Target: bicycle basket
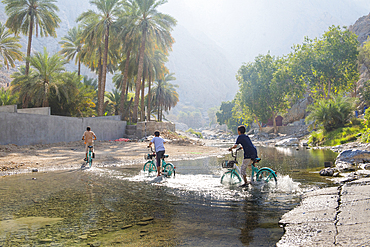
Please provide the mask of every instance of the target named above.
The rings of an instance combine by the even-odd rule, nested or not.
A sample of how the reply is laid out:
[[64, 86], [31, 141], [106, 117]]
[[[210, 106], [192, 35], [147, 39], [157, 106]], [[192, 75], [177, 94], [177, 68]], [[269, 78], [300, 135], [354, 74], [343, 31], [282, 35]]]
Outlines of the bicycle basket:
[[155, 156], [155, 154], [146, 154], [148, 155], [144, 155], [144, 159], [149, 160], [153, 159]]
[[237, 163], [237, 162], [232, 160], [224, 160], [222, 163], [222, 168], [232, 168], [235, 166], [233, 165]]

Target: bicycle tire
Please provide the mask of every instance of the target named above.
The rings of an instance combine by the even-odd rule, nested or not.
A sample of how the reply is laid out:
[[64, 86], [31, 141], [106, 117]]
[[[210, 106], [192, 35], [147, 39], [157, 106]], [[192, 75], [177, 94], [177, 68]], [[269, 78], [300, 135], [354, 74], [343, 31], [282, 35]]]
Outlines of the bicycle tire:
[[169, 177], [173, 176], [171, 175], [175, 176], [175, 170], [173, 164], [169, 163], [168, 163], [164, 166], [163, 170], [167, 175], [165, 176]]
[[274, 181], [276, 185], [277, 181], [277, 178], [275, 173], [269, 168], [260, 168], [256, 175], [256, 180], [259, 181], [264, 181], [265, 183], [269, 183], [270, 181]]
[[152, 162], [154, 161], [149, 161], [144, 164], [144, 169], [143, 167], [144, 172], [148, 172], [149, 173], [153, 172], [157, 172], [157, 169], [154, 163]]
[[92, 154], [91, 149], [88, 153], [87, 162], [87, 166], [88, 164], [90, 168], [92, 165]]
[[221, 183], [226, 183], [226, 182], [230, 184], [231, 185], [237, 184], [241, 182], [242, 180], [238, 173], [236, 173], [236, 172], [232, 170], [233, 171], [228, 171], [225, 173], [224, 174], [221, 178]]

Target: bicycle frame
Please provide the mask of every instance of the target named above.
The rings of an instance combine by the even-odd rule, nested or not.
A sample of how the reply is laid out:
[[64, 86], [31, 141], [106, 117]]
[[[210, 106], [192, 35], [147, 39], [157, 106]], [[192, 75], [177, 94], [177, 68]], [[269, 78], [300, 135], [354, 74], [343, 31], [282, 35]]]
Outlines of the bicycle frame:
[[[165, 158], [167, 158], [170, 156], [168, 155], [164, 155], [161, 159], [162, 174], [166, 176], [166, 177], [173, 176], [171, 175], [175, 176], [175, 171], [176, 167], [171, 163], [169, 163], [165, 162]], [[148, 158], [150, 155], [151, 161], [146, 162], [144, 166], [144, 171], [146, 171], [146, 167], [148, 163], [149, 166], [148, 169], [149, 173], [154, 171], [157, 172], [157, 167], [158, 167], [154, 162], [154, 157], [156, 157], [156, 155], [152, 147], [150, 147], [152, 154], [148, 154]]]
[[[259, 162], [261, 159], [259, 158], [255, 158], [257, 159], [253, 159], [253, 161], [251, 165], [251, 175], [252, 181], [255, 177], [256, 181], [263, 181], [268, 183], [270, 180], [274, 180], [276, 184], [277, 180], [277, 176], [275, 172], [271, 169], [267, 167], [264, 167], [259, 169], [255, 164]], [[234, 163], [232, 168], [228, 168], [228, 172], [227, 172], [222, 176], [221, 181], [222, 182], [227, 173], [228, 174], [232, 176], [233, 176], [233, 173], [238, 178], [240, 182], [241, 178], [241, 171], [238, 165], [237, 164], [237, 152], [242, 149], [241, 148], [237, 148], [239, 149], [236, 149], [235, 154], [231, 149], [231, 154], [234, 159]]]

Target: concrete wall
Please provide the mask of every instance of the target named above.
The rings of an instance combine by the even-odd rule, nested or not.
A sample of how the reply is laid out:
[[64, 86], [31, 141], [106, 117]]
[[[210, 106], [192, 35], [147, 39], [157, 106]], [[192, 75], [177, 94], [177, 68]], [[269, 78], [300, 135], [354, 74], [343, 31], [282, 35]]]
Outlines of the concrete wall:
[[4, 106], [0, 106], [0, 112], [6, 112], [13, 113], [17, 112], [17, 105], [6, 105]]
[[31, 108], [17, 109], [17, 111], [15, 112], [20, 113], [34, 114], [43, 115], [51, 115], [51, 111], [50, 107], [40, 107], [38, 108]]
[[0, 115], [0, 144], [4, 145], [9, 144], [23, 145], [38, 144], [47, 144], [51, 143], [75, 141], [80, 140], [87, 126], [90, 126], [97, 136], [98, 140], [111, 140], [123, 137], [126, 126], [126, 122], [106, 119], [94, 118], [79, 118], [56, 116], [47, 116], [43, 115], [10, 113], [2, 112]]
[[146, 137], [144, 136], [154, 135], [154, 131], [157, 130], [161, 131], [165, 130], [169, 130], [170, 131], [175, 132], [176, 129], [174, 124], [170, 122], [159, 122], [152, 121], [148, 122], [138, 122], [136, 126], [136, 133], [135, 135], [139, 138]]

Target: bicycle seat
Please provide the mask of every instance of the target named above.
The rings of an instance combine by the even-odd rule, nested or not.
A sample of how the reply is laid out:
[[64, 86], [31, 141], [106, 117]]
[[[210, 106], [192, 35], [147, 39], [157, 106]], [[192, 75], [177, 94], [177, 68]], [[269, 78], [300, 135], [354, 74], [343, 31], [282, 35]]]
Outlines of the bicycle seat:
[[256, 158], [255, 157], [254, 162], [257, 163], [262, 160], [261, 159], [261, 158]]
[[88, 148], [93, 148], [93, 146], [88, 146]]
[[164, 155], [163, 158], [168, 158], [170, 156], [168, 155]]

